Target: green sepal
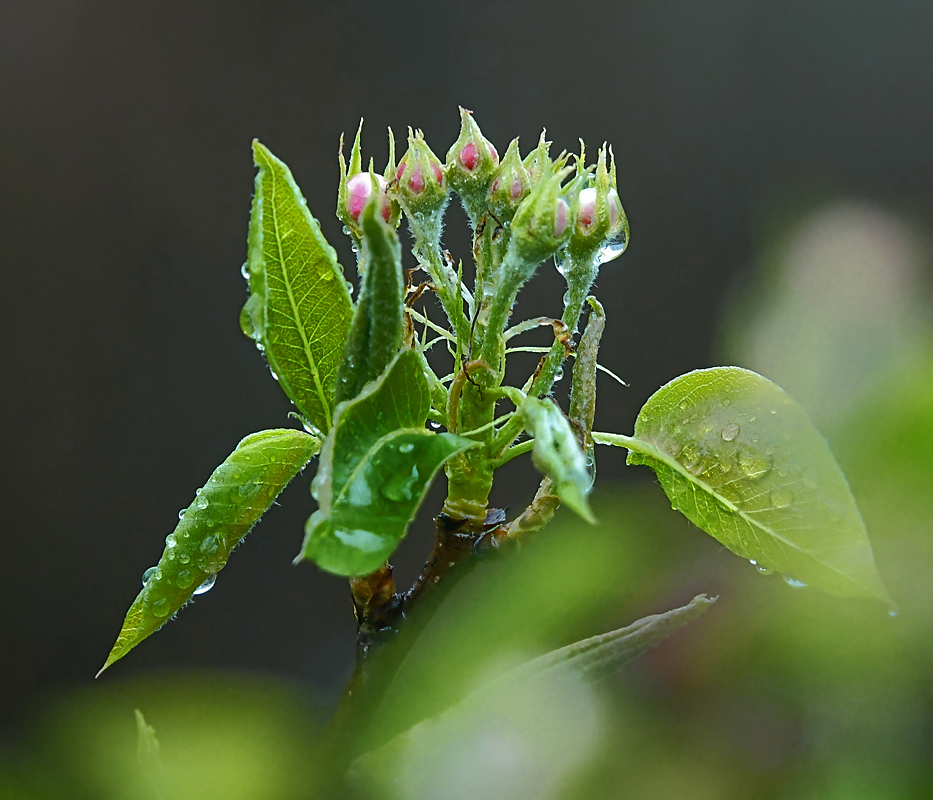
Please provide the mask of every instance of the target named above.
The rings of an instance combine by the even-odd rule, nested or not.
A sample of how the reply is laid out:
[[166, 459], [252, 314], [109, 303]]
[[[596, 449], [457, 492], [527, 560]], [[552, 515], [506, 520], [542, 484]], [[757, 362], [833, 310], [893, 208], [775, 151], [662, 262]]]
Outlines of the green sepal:
[[553, 481], [555, 492], [562, 502], [581, 517], [592, 524], [596, 522], [587, 498], [592, 486], [592, 477], [588, 471], [585, 454], [567, 419], [559, 407], [551, 400], [528, 397], [520, 406], [526, 430], [535, 438], [531, 457], [537, 469]]
[[319, 468], [311, 489], [320, 506], [307, 522], [305, 542], [297, 560], [311, 560], [329, 572], [352, 577], [371, 573], [389, 558], [406, 532], [438, 469], [449, 458], [476, 443], [449, 433], [435, 434], [424, 427], [430, 408], [430, 392], [422, 356], [412, 349], [401, 352], [381, 377], [366, 387], [356, 398], [339, 405], [334, 427], [323, 447]]
[[233, 452], [214, 472], [181, 517], [173, 533], [166, 538], [166, 546], [157, 565], [128, 611], [121, 630], [101, 672], [128, 653], [141, 642], [160, 628], [192, 597], [195, 591], [224, 567], [231, 552], [247, 534], [284, 488], [321, 448], [321, 441], [305, 432], [289, 429], [277, 429], [256, 433], [244, 438]]
[[258, 141], [253, 141], [253, 151], [257, 172], [248, 237], [248, 260], [243, 271], [249, 282], [250, 296], [241, 313], [241, 325], [245, 333], [256, 341], [283, 389], [299, 411], [314, 426], [326, 434], [332, 423], [336, 375], [350, 323], [352, 305], [348, 288], [334, 250], [324, 238], [317, 220], [311, 215], [289, 168]]
[[633, 439], [613, 441], [612, 435], [595, 435], [596, 440], [629, 447], [627, 463], [651, 466], [674, 507], [732, 551], [766, 571], [777, 570], [791, 580], [813, 586], [835, 595], [873, 597], [892, 604], [877, 571], [865, 526], [845, 478], [827, 444], [802, 406], [771, 381], [739, 367], [726, 367], [693, 371], [658, 389], [638, 414]]
[[343, 359], [339, 367], [336, 388], [337, 403], [356, 397], [365, 385], [379, 377], [399, 351], [405, 332], [404, 309], [404, 285], [401, 260], [401, 247], [396, 233], [377, 212], [379, 208], [378, 192], [374, 192], [360, 216], [362, 236], [360, 261], [363, 271], [362, 286], [345, 345]]

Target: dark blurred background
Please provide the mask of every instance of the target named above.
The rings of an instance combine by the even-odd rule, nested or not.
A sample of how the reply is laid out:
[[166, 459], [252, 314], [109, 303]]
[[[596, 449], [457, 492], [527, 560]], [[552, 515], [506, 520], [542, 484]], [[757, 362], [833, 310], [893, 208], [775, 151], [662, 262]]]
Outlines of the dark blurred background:
[[[500, 153], [517, 134], [526, 153], [544, 126], [556, 150], [613, 143], [633, 241], [626, 255], [605, 267], [597, 289], [610, 314], [601, 360], [631, 386], [602, 382], [598, 428], [629, 432], [638, 408], [659, 385], [683, 372], [729, 359], [759, 370], [740, 310], [767, 263], [771, 245], [823, 204], [850, 197], [906, 232], [910, 281], [929, 275], [924, 241], [933, 221], [933, 7], [923, 0], [739, 2], [733, 0], [563, 3], [198, 2], [122, 3], [109, 0], [0, 0], [0, 242], [3, 256], [2, 547], [0, 558], [0, 742], [13, 749], [52, 698], [174, 669], [221, 669], [284, 680], [326, 707], [337, 695], [352, 668], [354, 625], [344, 582], [306, 566], [291, 566], [310, 510], [310, 470], [290, 487], [231, 561], [214, 590], [96, 683], [92, 683], [146, 569], [156, 561], [182, 507], [244, 434], [287, 424], [289, 405], [237, 321], [246, 290], [241, 275], [253, 174], [249, 143], [256, 136], [287, 162], [345, 266], [351, 255], [334, 214], [338, 138], [365, 117], [364, 151], [381, 171], [386, 159], [385, 128], [420, 127], [441, 158], [458, 133], [457, 105], [468, 107]], [[715, 592], [742, 564], [685, 524], [672, 523], [672, 546], [694, 555], [678, 579]], [[527, 313], [559, 313], [560, 275], [545, 267], [520, 300]], [[651, 478], [626, 467], [620, 451], [600, 454], [602, 497]], [[398, 569], [410, 580], [428, 548], [429, 507], [411, 532]], [[535, 489], [529, 467], [515, 467], [500, 501], [516, 506]], [[667, 600], [656, 586], [611, 618], [619, 625]], [[448, 241], [456, 256], [467, 257], [460, 211], [451, 211]], [[828, 289], [806, 319], [823, 315], [845, 291], [829, 272]], [[749, 589], [761, 604], [786, 590], [760, 581]], [[856, 318], [871, 319], [878, 296], [868, 293]], [[775, 377], [795, 392], [793, 362]], [[856, 212], [839, 236], [865, 231]], [[780, 333], [755, 333], [781, 351]], [[884, 552], [883, 531], [873, 531], [877, 552]], [[881, 275], [889, 247], [878, 245]], [[919, 289], [901, 292], [916, 305]], [[883, 320], [903, 318], [898, 305]]]

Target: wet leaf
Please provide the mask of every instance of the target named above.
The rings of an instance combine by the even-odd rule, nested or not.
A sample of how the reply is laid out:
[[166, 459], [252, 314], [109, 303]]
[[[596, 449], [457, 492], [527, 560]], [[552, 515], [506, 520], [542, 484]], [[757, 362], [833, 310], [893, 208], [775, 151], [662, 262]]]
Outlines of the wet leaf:
[[320, 449], [320, 440], [303, 432], [287, 428], [256, 433], [244, 438], [230, 456], [218, 467], [181, 517], [173, 533], [169, 535], [161, 558], [127, 613], [123, 626], [101, 672], [128, 653], [142, 641], [160, 628], [200, 589], [209, 588], [215, 576], [225, 565], [231, 551], [246, 535], [283, 489]]
[[332, 424], [336, 375], [350, 323], [351, 313], [350, 295], [334, 250], [327, 242], [288, 168], [257, 140], [253, 144], [255, 164], [258, 168], [251, 214], [248, 243], [248, 259], [245, 269], [249, 282], [250, 296], [241, 313], [241, 324], [245, 333], [253, 338], [264, 352], [270, 367], [285, 392], [304, 417], [324, 433]]
[[592, 485], [592, 480], [587, 467], [586, 457], [578, 439], [560, 408], [552, 401], [529, 397], [522, 404], [521, 411], [526, 429], [534, 436], [533, 461], [538, 470], [552, 479], [555, 492], [562, 502], [588, 522], [594, 523], [595, 519], [589, 505], [587, 497]]
[[436, 434], [424, 428], [430, 406], [430, 394], [422, 356], [412, 349], [401, 352], [380, 379], [368, 385], [357, 398], [339, 405], [333, 429], [325, 443], [312, 491], [320, 506], [307, 522], [305, 542], [299, 559], [312, 560], [325, 570], [342, 575], [366, 575], [381, 565], [396, 549], [438, 469], [448, 458], [474, 444], [471, 440], [448, 433]]
[[848, 484], [828, 446], [801, 405], [772, 382], [752, 372], [734, 367], [697, 370], [674, 380], [654, 393], [637, 416], [634, 438], [603, 434], [595, 435], [597, 441], [628, 447], [628, 464], [646, 464], [654, 470], [674, 507], [736, 554], [752, 561], [763, 571], [777, 570], [790, 580], [814, 586], [834, 595], [873, 597], [892, 603], [877, 573], [868, 536]]

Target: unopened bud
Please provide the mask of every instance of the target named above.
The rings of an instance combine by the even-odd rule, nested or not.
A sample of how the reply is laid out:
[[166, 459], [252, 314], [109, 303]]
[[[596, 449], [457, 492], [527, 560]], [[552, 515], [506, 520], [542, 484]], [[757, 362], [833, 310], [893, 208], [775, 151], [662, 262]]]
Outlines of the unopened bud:
[[[343, 151], [343, 135], [340, 141], [340, 150], [338, 155], [341, 177], [338, 191], [337, 216], [344, 224], [352, 237], [359, 243], [361, 235], [359, 223], [360, 216], [374, 189], [374, 181], [380, 195], [380, 213], [384, 220], [393, 226], [397, 225], [400, 213], [398, 206], [387, 194], [387, 177], [375, 174], [371, 160], [368, 171], [363, 171], [360, 144], [362, 125], [362, 119], [351, 150], [349, 168], [344, 158]], [[389, 130], [389, 163], [386, 169], [387, 176], [394, 176], [394, 138]]]
[[570, 207], [563, 195], [561, 183], [572, 169], [565, 167], [566, 157], [562, 157], [548, 169], [518, 208], [511, 225], [512, 235], [510, 246], [531, 269], [556, 252], [565, 244], [571, 235], [570, 220]]
[[409, 149], [401, 161], [396, 174], [395, 195], [408, 215], [434, 215], [443, 210], [447, 202], [448, 192], [443, 168], [440, 162], [425, 141], [420, 130], [413, 133], [409, 130]]
[[531, 190], [532, 184], [531, 177], [520, 158], [517, 138], [511, 142], [491, 183], [487, 200], [488, 210], [501, 222], [510, 221], [515, 214], [518, 207]]
[[575, 225], [571, 247], [585, 251], [595, 251], [608, 243], [622, 246], [613, 248], [614, 257], [621, 253], [627, 243], [628, 235], [628, 223], [615, 184], [615, 166], [613, 161], [611, 168], [607, 168], [607, 149], [605, 145], [600, 149], [594, 176], [583, 166], [582, 155], [577, 165], [580, 180], [591, 181], [593, 185], [581, 190], [577, 198], [575, 210]]
[[374, 180], [378, 188], [380, 195], [380, 209], [383, 219], [388, 223], [391, 213], [391, 207], [386, 192], [387, 183], [384, 177], [367, 173], [360, 173], [347, 180], [347, 187], [346, 210], [354, 222], [358, 223], [360, 215], [372, 193]]
[[450, 187], [460, 195], [465, 209], [475, 228], [486, 209], [486, 198], [489, 186], [499, 162], [499, 157], [495, 148], [484, 136], [468, 110], [461, 108], [461, 131], [457, 140], [448, 151], [444, 168]]

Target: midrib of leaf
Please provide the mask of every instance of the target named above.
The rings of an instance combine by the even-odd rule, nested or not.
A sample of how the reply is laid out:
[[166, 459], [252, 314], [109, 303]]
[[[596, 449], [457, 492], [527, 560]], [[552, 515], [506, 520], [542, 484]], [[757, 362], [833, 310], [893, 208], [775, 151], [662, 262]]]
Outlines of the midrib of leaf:
[[779, 542], [813, 560], [840, 576], [863, 587], [868, 591], [874, 591], [864, 583], [856, 580], [836, 567], [826, 562], [804, 549], [799, 545], [786, 539], [770, 528], [754, 519], [737, 506], [714, 490], [707, 484], [682, 467], [677, 461], [650, 443], [640, 439], [619, 434], [594, 432], [593, 437], [595, 442], [623, 447], [659, 461], [670, 468], [744, 520], [751, 526], [772, 537]]
[[320, 378], [318, 367], [310, 349], [310, 344], [307, 338], [301, 318], [300, 309], [294, 298], [291, 280], [286, 265], [279, 228], [279, 218], [276, 201], [278, 183], [275, 170], [268, 168], [272, 181], [272, 203], [273, 225], [279, 262], [290, 305], [294, 316], [294, 321], [298, 330], [314, 381], [316, 390], [323, 408], [328, 429], [331, 427], [332, 422], [330, 406]]

